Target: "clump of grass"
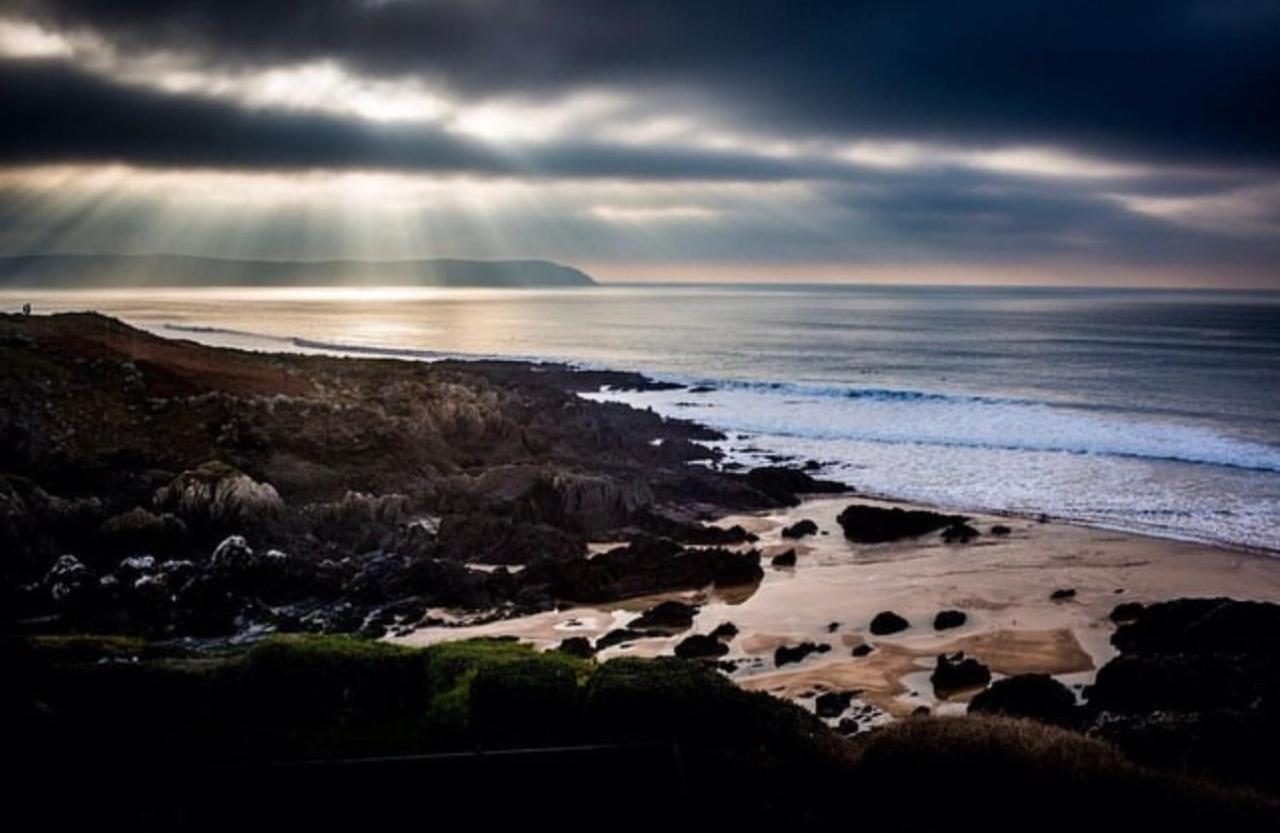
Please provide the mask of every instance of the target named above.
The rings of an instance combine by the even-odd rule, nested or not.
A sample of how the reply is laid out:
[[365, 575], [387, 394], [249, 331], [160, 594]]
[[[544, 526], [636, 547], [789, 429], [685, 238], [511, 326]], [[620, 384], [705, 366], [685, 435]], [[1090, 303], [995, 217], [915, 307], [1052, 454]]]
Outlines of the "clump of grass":
[[435, 724], [461, 730], [469, 728], [472, 684], [482, 672], [489, 681], [486, 685], [497, 686], [501, 674], [511, 672], [527, 679], [535, 679], [538, 670], [546, 669], [546, 675], [564, 679], [572, 678], [576, 686], [584, 680], [594, 666], [593, 662], [556, 652], [539, 653], [530, 645], [507, 639], [475, 639], [437, 644], [424, 650], [432, 694], [427, 716]]

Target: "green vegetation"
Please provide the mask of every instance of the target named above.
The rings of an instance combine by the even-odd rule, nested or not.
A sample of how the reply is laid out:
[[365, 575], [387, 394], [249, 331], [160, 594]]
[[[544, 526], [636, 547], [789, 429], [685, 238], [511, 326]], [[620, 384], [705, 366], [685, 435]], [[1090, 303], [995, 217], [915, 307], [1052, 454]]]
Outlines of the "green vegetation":
[[[256, 789], [251, 802], [271, 801], [266, 780], [235, 781], [236, 767], [276, 762], [366, 758], [447, 751], [602, 744], [647, 745], [645, 769], [627, 777], [651, 779], [659, 802], [677, 799], [723, 827], [764, 826], [828, 829], [856, 808], [861, 829], [1023, 828], [1066, 829], [1094, 826], [1267, 828], [1280, 817], [1272, 801], [1138, 768], [1108, 745], [1048, 726], [1002, 718], [915, 718], [848, 742], [801, 708], [762, 693], [745, 692], [706, 665], [671, 658], [617, 659], [602, 664], [505, 640], [471, 640], [417, 649], [341, 636], [273, 636], [250, 647], [193, 655], [128, 638], [80, 636], [4, 640], [4, 658], [17, 669], [0, 725], [15, 755], [32, 763], [29, 772], [64, 772], [69, 760], [83, 773], [155, 773], [157, 767], [205, 779], [232, 772], [230, 791]], [[510, 797], [518, 785], [499, 781], [471, 782], [465, 759], [431, 776], [452, 780], [454, 793], [436, 794], [452, 814], [473, 812], [467, 802], [498, 788]], [[524, 795], [535, 804], [547, 789], [573, 790], [556, 762], [545, 768], [520, 768]], [[594, 775], [597, 792], [574, 801], [625, 802], [625, 793], [600, 787], [611, 771], [607, 766]], [[357, 794], [366, 803], [381, 782], [377, 771], [367, 771]], [[297, 773], [291, 789], [315, 791], [312, 775]], [[358, 775], [344, 770], [314, 774], [343, 782]], [[913, 800], [927, 790], [929, 802]]]

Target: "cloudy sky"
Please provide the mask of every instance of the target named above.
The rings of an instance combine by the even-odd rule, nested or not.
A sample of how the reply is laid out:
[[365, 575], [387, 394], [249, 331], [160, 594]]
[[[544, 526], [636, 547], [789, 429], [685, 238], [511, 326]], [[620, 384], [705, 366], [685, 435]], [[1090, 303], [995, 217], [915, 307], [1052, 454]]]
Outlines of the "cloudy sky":
[[160, 252], [266, 258], [545, 257], [583, 266], [605, 280], [847, 280], [1193, 284], [1280, 287], [1280, 4], [1271, 0], [1044, 2], [640, 2], [484, 0], [319, 0], [307, 3], [0, 0], [0, 252]]

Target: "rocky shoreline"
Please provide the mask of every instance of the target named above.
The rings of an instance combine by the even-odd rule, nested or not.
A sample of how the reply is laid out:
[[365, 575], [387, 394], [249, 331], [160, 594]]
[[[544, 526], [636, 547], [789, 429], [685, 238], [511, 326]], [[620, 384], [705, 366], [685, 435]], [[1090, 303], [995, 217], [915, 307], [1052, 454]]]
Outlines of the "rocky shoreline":
[[[7, 629], [28, 632], [84, 631], [140, 634], [153, 638], [222, 638], [285, 631], [377, 634], [423, 622], [430, 608], [454, 608], [507, 617], [567, 604], [760, 578], [759, 555], [700, 547], [744, 543], [747, 535], [701, 524], [713, 514], [796, 503], [796, 492], [844, 489], [797, 471], [772, 467], [743, 473], [715, 471], [716, 453], [697, 443], [717, 435], [693, 423], [579, 398], [578, 391], [658, 385], [640, 375], [515, 362], [416, 362], [250, 353], [161, 339], [96, 314], [0, 318], [0, 539], [7, 556], [0, 570]], [[629, 542], [588, 561], [587, 540]]]

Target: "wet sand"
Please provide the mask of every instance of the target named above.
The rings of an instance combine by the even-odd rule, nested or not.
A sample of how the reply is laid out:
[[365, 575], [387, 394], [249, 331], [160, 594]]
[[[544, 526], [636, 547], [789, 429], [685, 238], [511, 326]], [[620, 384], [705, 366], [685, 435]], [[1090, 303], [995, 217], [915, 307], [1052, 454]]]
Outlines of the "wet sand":
[[[945, 544], [938, 533], [886, 544], [856, 544], [845, 540], [834, 517], [851, 502], [905, 506], [854, 496], [812, 498], [794, 509], [720, 519], [720, 525], [740, 524], [759, 535], [767, 575], [758, 586], [671, 594], [627, 600], [601, 608], [576, 608], [471, 627], [422, 629], [395, 641], [417, 645], [474, 636], [513, 635], [549, 649], [568, 636], [599, 637], [660, 600], [673, 598], [702, 605], [691, 630], [670, 637], [650, 638], [604, 650], [598, 657], [667, 655], [689, 633], [705, 633], [726, 620], [740, 628], [725, 659], [737, 665], [731, 676], [744, 688], [767, 691], [810, 706], [817, 692], [857, 690], [866, 725], [925, 706], [941, 712], [962, 711], [969, 692], [939, 700], [927, 679], [939, 653], [962, 651], [988, 665], [996, 676], [1046, 672], [1079, 689], [1112, 656], [1110, 611], [1123, 601], [1149, 602], [1190, 595], [1280, 601], [1280, 559], [1266, 555], [1026, 518], [970, 514], [982, 536], [967, 544]], [[829, 645], [831, 650], [779, 668], [772, 662], [775, 648], [805, 641]], [[909, 620], [909, 629], [889, 636], [872, 636], [867, 629], [873, 615], [889, 609]], [[780, 529], [802, 518], [814, 519], [821, 532], [795, 543], [781, 538]], [[947, 608], [967, 614], [964, 626], [940, 632], [933, 629], [934, 614]], [[771, 568], [768, 557], [795, 546], [798, 558], [795, 568]], [[874, 647], [865, 657], [852, 657], [852, 649], [865, 641]], [[1074, 597], [1055, 601], [1049, 597], [1057, 589], [1074, 589]], [[1000, 537], [989, 531], [998, 523], [1012, 529]]]

